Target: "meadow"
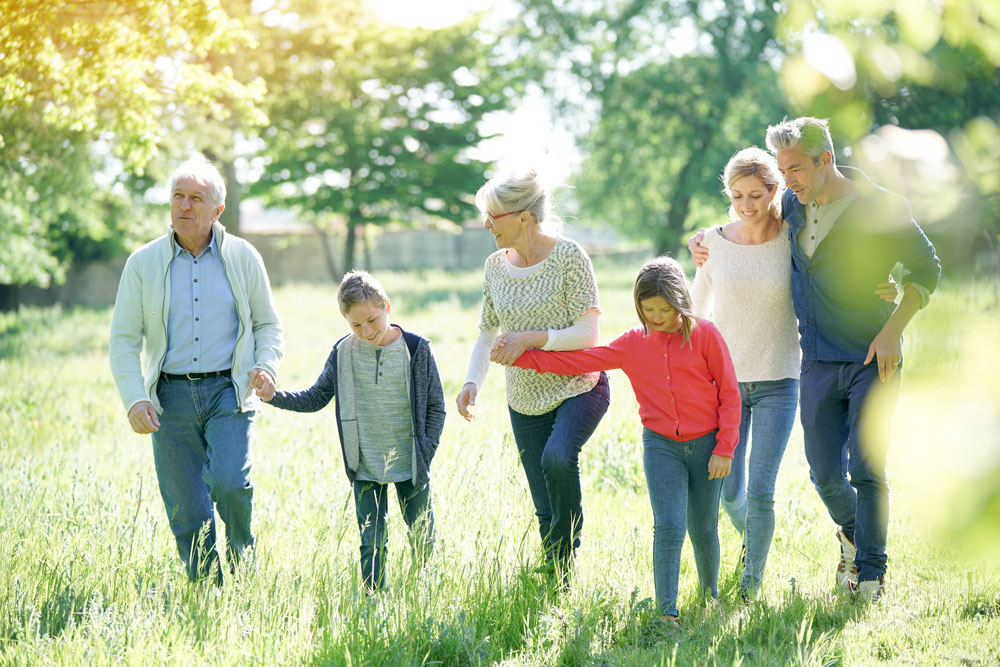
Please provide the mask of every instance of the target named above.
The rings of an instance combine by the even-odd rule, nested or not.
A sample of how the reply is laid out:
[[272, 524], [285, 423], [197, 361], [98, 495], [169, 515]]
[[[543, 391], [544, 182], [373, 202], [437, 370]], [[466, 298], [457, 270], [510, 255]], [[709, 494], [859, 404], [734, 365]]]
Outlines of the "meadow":
[[[916, 316], [906, 336], [904, 374], [889, 458], [892, 495], [888, 592], [878, 605], [861, 605], [834, 590], [835, 529], [809, 482], [798, 424], [792, 434], [778, 483], [776, 528], [763, 594], [750, 605], [741, 604], [736, 588], [740, 539], [724, 514], [719, 517], [723, 558], [719, 601], [703, 603], [694, 596], [696, 577], [689, 544], [684, 547], [680, 593], [681, 631], [663, 632], [653, 625], [652, 518], [645, 488], [635, 401], [624, 375], [612, 371], [612, 407], [581, 455], [585, 516], [583, 543], [569, 591], [554, 591], [532, 572], [540, 557], [534, 514], [510, 434], [501, 369], [493, 369], [467, 424], [453, 407], [477, 330], [481, 273], [381, 274], [394, 305], [393, 320], [432, 338], [450, 412], [431, 475], [438, 536], [434, 557], [421, 572], [410, 569], [404, 526], [394, 503], [390, 521], [389, 593], [369, 598], [359, 590], [358, 539], [350, 488], [344, 475], [332, 409], [305, 416], [264, 407], [258, 414], [254, 454], [256, 569], [239, 571], [220, 588], [186, 582], [167, 524], [153, 471], [150, 438], [131, 433], [107, 366], [108, 309], [29, 309], [0, 314], [0, 663], [18, 665], [142, 664], [529, 665], [714, 665], [997, 664], [1000, 660], [1000, 569], [992, 526], [975, 521], [996, 482], [1000, 450], [997, 335], [1000, 313], [993, 285], [944, 281], [928, 309]], [[291, 285], [274, 290], [285, 328], [285, 355], [278, 387], [311, 386], [335, 340], [347, 332], [331, 285]], [[603, 341], [635, 323], [630, 290], [636, 266], [598, 265]]]

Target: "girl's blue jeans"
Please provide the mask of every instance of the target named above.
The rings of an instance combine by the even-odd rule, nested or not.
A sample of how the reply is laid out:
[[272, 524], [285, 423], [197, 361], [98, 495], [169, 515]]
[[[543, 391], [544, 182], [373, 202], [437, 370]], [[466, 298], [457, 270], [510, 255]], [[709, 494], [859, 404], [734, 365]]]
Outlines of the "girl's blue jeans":
[[692, 543], [701, 593], [707, 591], [714, 597], [718, 596], [718, 577], [720, 562], [720, 550], [717, 526], [720, 494], [723, 478], [708, 480], [708, 463], [716, 443], [716, 431], [689, 441], [673, 441], [645, 428], [642, 435], [644, 447], [644, 465], [654, 522], [653, 562], [655, 591], [658, 613], [676, 616], [681, 554], [686, 529]]
[[743, 535], [746, 557], [740, 589], [748, 593], [758, 590], [762, 581], [775, 526], [774, 499], [776, 480], [796, 414], [798, 395], [798, 379], [788, 379], [739, 383], [742, 402], [742, 412], [739, 441], [735, 451], [730, 475], [723, 479], [722, 492], [722, 505], [737, 530]]

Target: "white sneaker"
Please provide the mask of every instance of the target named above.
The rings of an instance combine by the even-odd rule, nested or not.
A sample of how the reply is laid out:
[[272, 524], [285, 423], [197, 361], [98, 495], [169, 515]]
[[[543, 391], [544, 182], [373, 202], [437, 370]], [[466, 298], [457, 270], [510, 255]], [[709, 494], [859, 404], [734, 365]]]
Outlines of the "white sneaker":
[[836, 572], [836, 578], [837, 586], [846, 590], [853, 591], [858, 582], [858, 573], [854, 561], [856, 554], [856, 548], [853, 542], [840, 530], [836, 533], [840, 547], [840, 557]]
[[856, 597], [859, 601], [873, 603], [877, 602], [884, 591], [884, 583], [885, 575], [883, 574], [876, 580], [861, 581], [856, 583]]

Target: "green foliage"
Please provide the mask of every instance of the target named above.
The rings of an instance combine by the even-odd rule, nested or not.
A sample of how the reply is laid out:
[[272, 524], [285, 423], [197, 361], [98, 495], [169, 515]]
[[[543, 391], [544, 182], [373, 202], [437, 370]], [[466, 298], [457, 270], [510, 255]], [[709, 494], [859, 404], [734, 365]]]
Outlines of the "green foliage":
[[[810, 482], [798, 426], [794, 429], [777, 482], [775, 533], [763, 595], [745, 607], [736, 593], [740, 537], [720, 513], [722, 564], [719, 603], [702, 604], [695, 592], [696, 568], [688, 545], [682, 555], [679, 633], [663, 632], [653, 625], [652, 518], [641, 470], [640, 428], [630, 387], [621, 372], [610, 372], [612, 404], [581, 456], [585, 517], [583, 541], [570, 591], [558, 593], [532, 569], [540, 555], [536, 521], [510, 432], [501, 372], [491, 372], [469, 424], [459, 418], [453, 407], [476, 332], [481, 273], [380, 274], [401, 323], [432, 338], [450, 411], [432, 473], [437, 539], [434, 556], [424, 571], [411, 571], [404, 524], [394, 503], [389, 514], [389, 594], [369, 598], [359, 591], [357, 525], [340, 457], [332, 408], [310, 416], [265, 408], [257, 414], [254, 469], [257, 570], [240, 572], [219, 589], [187, 584], [157, 491], [149, 438], [131, 434], [107, 367], [108, 310], [23, 309], [0, 317], [0, 564], [0, 664], [257, 664], [774, 665], [996, 663], [1000, 622], [1000, 579], [996, 527], [998, 408], [996, 334], [1000, 316], [992, 284], [946, 282], [907, 330], [904, 377], [890, 453], [892, 492], [889, 593], [878, 607], [859, 605], [832, 590], [836, 551], [832, 525]], [[328, 286], [279, 288], [274, 296], [286, 330], [286, 355], [278, 382], [283, 389], [309, 386], [319, 373], [333, 340], [348, 332]], [[604, 341], [635, 322], [629, 291], [636, 267], [597, 266]]]
[[206, 64], [212, 56], [244, 46], [246, 34], [213, 0], [109, 0], [102, 2], [11, 0], [0, 5], [0, 239], [0, 284], [47, 283], [61, 278], [68, 259], [113, 255], [132, 241], [129, 231], [146, 232], [131, 216], [124, 191], [109, 189], [118, 166], [141, 173], [160, 141], [187, 109], [197, 109], [200, 119], [262, 121], [257, 105], [263, 93], [263, 82], [241, 83], [230, 69], [211, 70]]
[[355, 229], [366, 225], [431, 217], [459, 223], [475, 214], [470, 195], [482, 184], [485, 166], [465, 154], [480, 138], [477, 125], [484, 115], [508, 104], [503, 81], [489, 61], [491, 37], [475, 28], [474, 18], [441, 31], [411, 30], [379, 23], [365, 2], [305, 1], [284, 3], [282, 12], [296, 15], [296, 21], [282, 22], [262, 34], [259, 66], [268, 72], [270, 125], [263, 131], [262, 158], [251, 162], [261, 173], [249, 192], [265, 196], [267, 202], [300, 209], [312, 220], [345, 219], [348, 227], [345, 269], [353, 264]]
[[[1000, 4], [960, 0], [897, 2], [890, 0], [790, 0], [779, 29], [787, 54], [781, 71], [782, 89], [797, 112], [829, 118], [837, 142], [856, 144], [854, 158], [879, 182], [910, 197], [921, 223], [930, 222], [947, 267], [962, 271], [980, 267], [969, 259], [979, 255], [993, 265], [999, 260], [994, 245], [1000, 237], [1000, 93]], [[920, 134], [885, 131], [890, 126], [931, 131]]]
[[[723, 214], [718, 177], [727, 159], [741, 146], [763, 143], [762, 128], [785, 112], [781, 97], [772, 93], [778, 85], [773, 65], [777, 45], [773, 31], [777, 19], [773, 2], [724, 3], [690, 0], [683, 2], [524, 3], [527, 16], [524, 39], [537, 46], [538, 56], [553, 72], [549, 77], [551, 94], [566, 107], [595, 108], [596, 121], [583, 127], [585, 158], [577, 185], [581, 208], [591, 220], [607, 223], [638, 238], [651, 240], [658, 252], [675, 252], [688, 228], [719, 221]], [[581, 84], [589, 100], [574, 99], [560, 92], [568, 75]]]

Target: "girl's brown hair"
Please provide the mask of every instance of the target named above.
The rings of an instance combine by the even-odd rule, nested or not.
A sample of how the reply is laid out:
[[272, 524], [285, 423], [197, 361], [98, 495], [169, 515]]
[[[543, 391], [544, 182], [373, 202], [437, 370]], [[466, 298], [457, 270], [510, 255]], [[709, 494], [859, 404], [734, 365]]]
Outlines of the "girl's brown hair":
[[633, 293], [636, 310], [644, 331], [648, 335], [649, 329], [641, 307], [641, 301], [656, 297], [663, 297], [681, 317], [683, 342], [691, 345], [690, 340], [691, 333], [697, 322], [693, 310], [686, 278], [682, 266], [674, 259], [665, 255], [649, 261], [640, 269], [635, 282]]

